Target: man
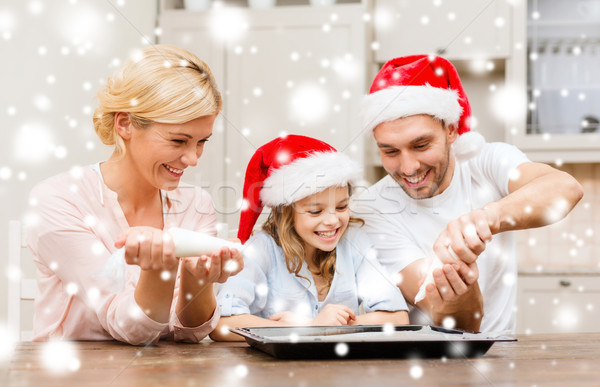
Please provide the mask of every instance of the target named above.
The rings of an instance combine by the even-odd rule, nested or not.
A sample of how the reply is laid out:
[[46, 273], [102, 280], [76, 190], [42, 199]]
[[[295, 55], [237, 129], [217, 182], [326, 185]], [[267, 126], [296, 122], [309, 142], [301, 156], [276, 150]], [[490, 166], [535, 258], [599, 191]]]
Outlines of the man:
[[486, 143], [480, 135], [470, 131], [470, 106], [455, 68], [450, 62], [440, 57], [420, 55], [397, 58], [387, 62], [377, 75], [363, 106], [363, 129], [372, 132], [379, 148], [382, 163], [388, 175], [357, 198], [354, 207], [354, 213], [366, 221], [365, 228], [375, 243], [380, 261], [398, 280], [398, 285], [406, 298], [412, 305], [431, 263], [439, 259], [444, 265], [433, 270], [433, 282], [425, 285], [425, 299], [417, 302], [411, 313], [411, 322], [431, 323], [473, 331], [515, 331], [515, 316], [517, 265], [514, 235], [509, 231], [543, 226], [561, 220], [583, 196], [582, 187], [573, 177], [544, 164], [530, 162], [516, 147], [502, 143]]

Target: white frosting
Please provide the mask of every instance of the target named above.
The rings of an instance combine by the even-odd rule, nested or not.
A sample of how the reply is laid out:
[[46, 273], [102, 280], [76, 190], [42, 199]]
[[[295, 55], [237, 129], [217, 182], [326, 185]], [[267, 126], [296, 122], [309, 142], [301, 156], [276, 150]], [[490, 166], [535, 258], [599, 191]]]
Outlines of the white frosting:
[[[426, 287], [429, 283], [434, 284], [433, 275], [433, 271], [438, 268], [442, 269], [443, 264], [439, 258], [434, 254], [433, 254], [426, 259], [429, 261], [429, 265], [426, 276], [424, 281], [420, 287], [415, 299], [414, 303], [416, 304], [424, 299], [426, 294]], [[450, 254], [456, 261], [460, 260], [453, 250], [451, 246], [447, 246], [448, 250]]]

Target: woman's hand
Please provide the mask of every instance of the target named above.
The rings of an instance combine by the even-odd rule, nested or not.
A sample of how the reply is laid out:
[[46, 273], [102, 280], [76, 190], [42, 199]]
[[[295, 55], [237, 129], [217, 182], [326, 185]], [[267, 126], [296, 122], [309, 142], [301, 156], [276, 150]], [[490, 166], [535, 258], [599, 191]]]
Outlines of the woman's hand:
[[244, 265], [242, 255], [237, 249], [231, 249], [223, 247], [217, 252], [213, 253], [210, 257], [205, 255], [198, 257], [181, 258], [183, 268], [192, 276], [196, 278], [199, 282], [206, 283], [224, 283], [229, 277], [238, 273], [242, 270]]
[[172, 238], [169, 233], [157, 228], [149, 227], [132, 227], [115, 242], [115, 247], [120, 248], [125, 247], [125, 260], [127, 264], [140, 266], [141, 270], [167, 270], [172, 271], [176, 269], [178, 265], [178, 261], [174, 254], [174, 246]]
[[139, 266], [142, 270], [135, 289], [135, 300], [139, 307], [152, 319], [158, 322], [164, 323], [169, 321], [170, 312], [175, 282], [175, 275], [178, 265], [178, 261], [174, 254], [174, 245], [170, 234], [160, 229], [149, 227], [132, 227], [114, 243], [117, 248], [125, 247], [125, 260], [127, 264]]
[[203, 324], [212, 316], [217, 305], [213, 290], [212, 283], [217, 282], [223, 283], [231, 276], [236, 274], [243, 269], [243, 261], [242, 254], [235, 249], [230, 249], [225, 247], [209, 256], [180, 258], [181, 265], [180, 290], [176, 310], [179, 320], [184, 326], [193, 327]]
[[348, 307], [344, 305], [334, 304], [327, 304], [322, 310], [312, 321], [312, 325], [319, 326], [333, 326], [350, 325], [352, 321], [356, 320], [356, 316], [354, 312]]

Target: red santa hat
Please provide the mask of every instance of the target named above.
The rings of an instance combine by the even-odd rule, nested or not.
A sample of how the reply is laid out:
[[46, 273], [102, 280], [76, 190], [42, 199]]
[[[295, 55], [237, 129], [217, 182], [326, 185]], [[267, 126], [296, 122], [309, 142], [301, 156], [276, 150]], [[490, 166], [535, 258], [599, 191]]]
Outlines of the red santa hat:
[[412, 115], [425, 114], [441, 120], [447, 125], [456, 126], [459, 136], [453, 145], [454, 153], [459, 159], [466, 159], [475, 155], [479, 152], [485, 141], [481, 135], [470, 131], [471, 110], [469, 102], [455, 67], [446, 59], [431, 55], [413, 55], [390, 60], [383, 66], [374, 79], [368, 95], [364, 98], [362, 108], [362, 124], [364, 130], [371, 131], [381, 123]]
[[283, 137], [279, 137], [260, 147], [252, 157], [247, 167], [243, 191], [243, 201], [238, 234], [238, 238], [244, 243], [250, 236], [254, 226], [264, 206], [273, 208], [282, 205], [289, 205], [301, 199], [324, 190], [332, 186], [344, 186], [357, 183], [361, 176], [361, 169], [357, 163], [325, 142], [313, 138], [297, 135], [288, 135]]

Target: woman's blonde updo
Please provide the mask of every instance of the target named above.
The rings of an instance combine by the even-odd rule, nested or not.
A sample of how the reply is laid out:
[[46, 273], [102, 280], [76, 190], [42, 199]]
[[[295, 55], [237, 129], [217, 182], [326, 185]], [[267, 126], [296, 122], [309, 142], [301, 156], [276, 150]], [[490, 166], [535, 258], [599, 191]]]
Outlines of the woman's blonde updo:
[[169, 45], [155, 45], [144, 48], [140, 54], [129, 59], [119, 73], [107, 79], [106, 86], [98, 91], [99, 104], [94, 114], [93, 121], [96, 132], [104, 144], [114, 145], [118, 153], [123, 155], [125, 151], [123, 140], [115, 131], [114, 122], [115, 112], [128, 112], [132, 123], [137, 128], [146, 128], [154, 122], [173, 124], [180, 124], [204, 116], [218, 114], [222, 108], [222, 101], [213, 76], [208, 66], [195, 55], [183, 49]]

